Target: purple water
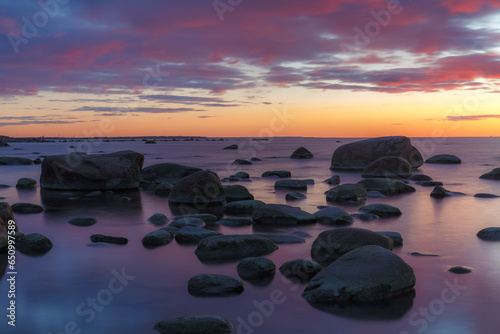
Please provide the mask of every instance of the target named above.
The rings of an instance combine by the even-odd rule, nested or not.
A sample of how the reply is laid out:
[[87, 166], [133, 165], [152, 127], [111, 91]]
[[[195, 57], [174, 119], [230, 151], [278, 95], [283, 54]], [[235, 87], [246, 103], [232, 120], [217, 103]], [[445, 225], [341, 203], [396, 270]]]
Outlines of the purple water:
[[[404, 237], [404, 246], [393, 250], [414, 268], [417, 280], [415, 297], [409, 310], [400, 309], [400, 316], [375, 318], [356, 317], [356, 312], [349, 310], [326, 312], [313, 308], [300, 296], [306, 285], [295, 285], [277, 273], [269, 286], [257, 286], [245, 282], [245, 291], [239, 296], [219, 298], [196, 298], [187, 293], [187, 280], [198, 273], [219, 273], [237, 277], [236, 262], [218, 265], [203, 265], [193, 253], [196, 246], [180, 246], [174, 241], [169, 245], [151, 250], [142, 247], [141, 239], [147, 233], [158, 228], [146, 220], [157, 211], [172, 217], [167, 200], [144, 190], [124, 194], [111, 194], [97, 200], [91, 194], [64, 201], [41, 195], [40, 189], [22, 192], [14, 187], [0, 190], [0, 196], [11, 205], [17, 202], [43, 204], [46, 211], [40, 214], [15, 215], [16, 222], [24, 234], [39, 232], [52, 240], [54, 248], [42, 257], [30, 257], [17, 253], [17, 271], [16, 294], [17, 316], [15, 329], [7, 325], [7, 275], [0, 280], [1, 333], [156, 333], [151, 327], [158, 321], [179, 316], [202, 314], [216, 314], [225, 317], [235, 325], [234, 333], [493, 333], [498, 333], [500, 301], [500, 243], [482, 241], [475, 236], [483, 227], [500, 226], [500, 199], [481, 199], [472, 196], [480, 192], [500, 195], [500, 181], [480, 180], [479, 176], [500, 166], [500, 138], [452, 138], [440, 143], [418, 138], [412, 140], [425, 157], [440, 153], [455, 154], [463, 160], [461, 165], [423, 165], [419, 172], [443, 182], [446, 189], [467, 194], [439, 200], [429, 197], [432, 188], [415, 185], [416, 193], [379, 199], [369, 198], [366, 203], [388, 203], [402, 209], [402, 217], [363, 222], [357, 219], [352, 226], [378, 231], [398, 231]], [[145, 154], [145, 166], [163, 162], [172, 162], [214, 170], [223, 178], [237, 171], [230, 163], [238, 158], [260, 157], [262, 161], [238, 168], [250, 174], [252, 182], [230, 183], [245, 185], [256, 199], [269, 203], [292, 204], [312, 213], [326, 203], [324, 192], [332, 187], [322, 182], [333, 174], [339, 174], [343, 184], [361, 181], [360, 173], [337, 173], [329, 170], [331, 156], [336, 147], [355, 139], [275, 138], [267, 142], [254, 142], [241, 138], [226, 141], [160, 142], [155, 145], [146, 145], [142, 142], [109, 142], [95, 143], [83, 149], [95, 153], [129, 149]], [[265, 170], [290, 169], [293, 178], [312, 178], [317, 183], [309, 187], [306, 200], [286, 203], [285, 192], [274, 192], [274, 180], [259, 177]], [[283, 245], [268, 257], [279, 266], [286, 261], [299, 258], [308, 258], [311, 245], [317, 235], [330, 227], [318, 224], [296, 228], [311, 235], [304, 244]], [[0, 156], [21, 156], [33, 159], [39, 156], [66, 153], [71, 143], [18, 143], [9, 148], [0, 148]], [[27, 166], [0, 166], [0, 183], [14, 186], [18, 178], [25, 177], [40, 179], [40, 165]], [[91, 247], [89, 236], [95, 233], [127, 237], [130, 242], [126, 246]], [[298, 146], [304, 146], [316, 155], [312, 160], [293, 160], [288, 157]], [[93, 216], [99, 223], [89, 227], [76, 227], [67, 223], [72, 217]], [[123, 269], [129, 277], [124, 286], [115, 285], [116, 293], [109, 294], [111, 280]], [[232, 228], [220, 226], [217, 230], [225, 234], [252, 234], [252, 227]], [[459, 275], [448, 272], [447, 268], [453, 265], [465, 265], [475, 268], [472, 274]], [[264, 310], [257, 308], [271, 298], [272, 293], [280, 293], [282, 302]], [[87, 303], [98, 296], [106, 305], [93, 310]], [[221, 149], [233, 143], [247, 146], [244, 152]], [[414, 257], [408, 252], [437, 253], [441, 257]], [[359, 205], [343, 207], [351, 214], [357, 211]], [[126, 204], [116, 199], [124, 195], [133, 199]], [[448, 285], [460, 286], [454, 293]]]

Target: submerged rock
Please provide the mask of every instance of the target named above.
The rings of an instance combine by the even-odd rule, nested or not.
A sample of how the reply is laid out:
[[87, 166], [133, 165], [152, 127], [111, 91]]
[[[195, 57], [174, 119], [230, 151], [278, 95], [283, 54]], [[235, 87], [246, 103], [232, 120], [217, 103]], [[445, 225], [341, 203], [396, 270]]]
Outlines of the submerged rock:
[[299, 236], [291, 235], [274, 234], [268, 233], [256, 233], [254, 235], [266, 238], [271, 240], [277, 244], [287, 244], [304, 243], [305, 239]]
[[290, 158], [295, 159], [312, 159], [314, 156], [311, 152], [304, 147], [300, 147], [294, 151], [290, 157]]
[[367, 196], [366, 188], [364, 186], [357, 184], [344, 184], [331, 189], [326, 192], [326, 200], [330, 202], [338, 203], [355, 202], [361, 202], [366, 200]]
[[452, 193], [449, 191], [443, 188], [443, 187], [438, 186], [434, 188], [430, 195], [431, 197], [438, 198], [442, 198], [450, 196], [452, 196]]
[[178, 220], [184, 218], [194, 218], [203, 220], [206, 224], [212, 224], [218, 221], [219, 219], [218, 217], [212, 214], [206, 213], [197, 213], [193, 214], [190, 214], [175, 216], [174, 215], [173, 220]]
[[288, 261], [281, 265], [279, 269], [282, 275], [296, 283], [306, 283], [310, 281], [314, 276], [323, 270], [322, 266], [313, 261], [305, 259], [297, 259], [295, 260]]
[[37, 256], [42, 255], [48, 252], [53, 246], [52, 242], [48, 238], [41, 234], [37, 233], [30, 233], [32, 234], [27, 234], [22, 237], [18, 240], [16, 242], [15, 246], [16, 250], [26, 255]]
[[150, 218], [149, 216], [148, 221], [154, 225], [159, 226], [164, 225], [169, 221], [167, 217], [167, 216], [162, 213], [154, 213]]
[[236, 150], [238, 149], [238, 145], [234, 144], [233, 144], [231, 145], [230, 145], [226, 147], [223, 148], [226, 150]]
[[307, 182], [304, 180], [286, 179], [288, 180], [278, 180], [275, 182], [274, 189], [277, 190], [281, 190], [302, 191], [307, 191]]
[[230, 276], [214, 274], [200, 274], [189, 279], [188, 284], [188, 290], [189, 294], [199, 297], [206, 296], [225, 296], [238, 295], [242, 293], [244, 289], [244, 285], [240, 280]]
[[151, 248], [166, 245], [170, 243], [173, 239], [173, 235], [171, 233], [164, 229], [159, 229], [148, 233], [143, 237], [142, 242], [143, 246], [149, 248]]
[[124, 237], [120, 237], [110, 236], [99, 234], [92, 234], [90, 238], [92, 243], [101, 242], [115, 244], [126, 244], [128, 243], [128, 239]]
[[316, 222], [316, 218], [311, 214], [291, 206], [279, 204], [267, 204], [265, 205], [256, 207], [252, 214], [252, 219], [256, 225], [283, 225], [287, 226], [291, 225], [308, 224], [312, 224]]
[[432, 164], [459, 164], [461, 163], [461, 159], [454, 155], [446, 154], [439, 154], [431, 157], [426, 160], [425, 163]]
[[230, 334], [234, 326], [226, 319], [216, 315], [199, 315], [197, 316], [190, 316], [182, 317], [161, 321], [155, 324], [153, 328], [161, 334], [198, 334], [202, 333], [211, 334]]
[[234, 217], [230, 217], [228, 218], [224, 218], [217, 222], [217, 224], [230, 227], [236, 227], [249, 226], [253, 224], [253, 220], [246, 218]]
[[430, 187], [443, 186], [443, 183], [439, 181], [419, 181], [415, 183], [425, 187]]
[[261, 201], [257, 200], [245, 200], [243, 201], [238, 201], [225, 204], [223, 208], [224, 213], [230, 215], [252, 215], [253, 212], [255, 208], [265, 205], [265, 203]]
[[403, 246], [403, 239], [400, 233], [398, 232], [382, 231], [384, 232], [375, 232], [384, 235], [385, 235], [391, 238], [393, 242], [393, 247], [399, 247]]
[[97, 223], [97, 221], [95, 218], [85, 217], [81, 217], [79, 218], [75, 218], [71, 219], [68, 223], [75, 226], [85, 227], [87, 226], [91, 226]]
[[188, 217], [175, 218], [168, 226], [173, 227], [182, 228], [186, 226], [196, 227], [200, 227], [200, 228], [205, 226], [205, 222], [202, 219], [194, 217]]
[[231, 164], [236, 165], [251, 165], [254, 164], [250, 161], [242, 159], [237, 159]]
[[276, 170], [274, 171], [267, 171], [262, 174], [262, 177], [273, 177], [284, 178], [291, 177], [291, 172], [286, 170]]
[[241, 171], [238, 172], [230, 176], [233, 177], [240, 179], [249, 179], [249, 177], [250, 177], [248, 173]]
[[168, 197], [170, 203], [178, 204], [183, 203], [191, 205], [214, 204], [221, 204], [225, 201], [226, 197], [222, 184], [217, 174], [211, 171], [199, 171], [184, 178], [177, 182]]
[[400, 180], [388, 178], [368, 178], [356, 183], [359, 185], [361, 185], [366, 188], [367, 191], [377, 191], [385, 195], [401, 194], [415, 192], [416, 190], [415, 188]]
[[30, 203], [16, 203], [11, 206], [12, 210], [14, 213], [25, 214], [30, 214], [39, 213], [43, 212], [43, 207], [39, 205]]
[[22, 178], [17, 181], [16, 188], [21, 189], [35, 189], [37, 186], [37, 181], [33, 179], [29, 178]]
[[356, 213], [354, 213], [350, 215], [354, 218], [360, 219], [359, 220], [367, 222], [378, 219], [379, 218], [377, 215], [369, 213], [364, 213], [360, 214]]
[[340, 176], [338, 175], [334, 175], [324, 181], [326, 183], [332, 185], [336, 185], [340, 184]]
[[247, 188], [241, 185], [230, 185], [228, 186], [223, 186], [224, 191], [226, 196], [226, 200], [228, 203], [237, 201], [248, 200], [253, 200], [254, 196], [249, 192]]
[[364, 170], [361, 177], [368, 178], [407, 178], [413, 175], [413, 168], [407, 160], [400, 157], [394, 156], [386, 156], [378, 159], [369, 164]]
[[218, 236], [223, 234], [215, 231], [207, 230], [202, 228], [189, 226], [184, 226], [176, 233], [175, 238], [178, 243], [185, 244], [197, 244], [203, 239], [213, 236]]
[[381, 218], [390, 217], [394, 217], [401, 216], [402, 212], [396, 207], [386, 204], [371, 204], [363, 206], [358, 210], [361, 212], [368, 213], [376, 215]]
[[239, 262], [237, 266], [237, 270], [238, 274], [242, 279], [251, 281], [254, 280], [258, 280], [270, 276], [274, 275], [276, 270], [276, 266], [273, 261], [267, 258], [263, 257], [248, 257]]
[[477, 237], [483, 240], [494, 241], [500, 241], [500, 227], [490, 227], [481, 230], [477, 233]]
[[0, 165], [33, 165], [33, 161], [29, 159], [20, 157], [0, 157]]
[[453, 266], [449, 268], [448, 271], [457, 274], [465, 274], [470, 273], [474, 271], [473, 268], [465, 266]]
[[409, 180], [414, 181], [431, 181], [433, 180], [432, 177], [429, 176], [424, 174], [417, 174], [410, 177], [409, 176]]
[[146, 183], [160, 184], [164, 182], [175, 184], [183, 178], [196, 172], [202, 171], [202, 169], [173, 163], [162, 163], [149, 166], [142, 169], [141, 176], [141, 180]]
[[306, 199], [307, 198], [306, 195], [303, 194], [298, 192], [288, 192], [285, 196], [285, 200], [290, 201]]
[[484, 174], [481, 177], [480, 175], [480, 179], [487, 179], [496, 180], [500, 180], [500, 168], [496, 168], [491, 171], [491, 172]]
[[474, 195], [474, 197], [481, 198], [499, 198], [500, 196], [494, 194], [482, 193], [478, 193]]
[[242, 259], [248, 257], [262, 256], [273, 252], [278, 249], [278, 245], [269, 239], [253, 235], [223, 235], [206, 238], [200, 241], [195, 251], [196, 256], [202, 261], [229, 261]]
[[337, 207], [328, 207], [317, 211], [314, 215], [316, 218], [318, 223], [325, 225], [333, 225], [335, 226], [348, 225], [353, 223], [353, 219], [352, 216], [342, 209]]

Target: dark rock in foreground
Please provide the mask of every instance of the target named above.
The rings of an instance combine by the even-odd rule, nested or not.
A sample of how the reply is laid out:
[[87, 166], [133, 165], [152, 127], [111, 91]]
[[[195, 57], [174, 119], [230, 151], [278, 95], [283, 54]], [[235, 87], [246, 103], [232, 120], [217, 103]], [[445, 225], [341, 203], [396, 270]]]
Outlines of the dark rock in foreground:
[[90, 238], [92, 243], [101, 242], [115, 244], [127, 244], [129, 239], [122, 237], [108, 236], [100, 234], [92, 234]]
[[160, 229], [148, 233], [143, 237], [142, 242], [143, 246], [148, 248], [152, 248], [169, 244], [173, 239], [173, 235], [171, 233], [164, 229]]
[[291, 173], [290, 171], [282, 170], [277, 170], [273, 171], [267, 171], [262, 174], [262, 177], [275, 177], [284, 178], [291, 177]]
[[276, 266], [273, 261], [267, 258], [263, 257], [250, 257], [244, 259], [238, 263], [237, 268], [238, 275], [245, 280], [258, 280], [270, 276], [274, 275], [276, 270]]
[[39, 205], [30, 203], [16, 203], [11, 206], [13, 212], [15, 213], [26, 214], [30, 214], [39, 213], [43, 212], [43, 207]]
[[483, 229], [477, 233], [477, 237], [483, 240], [494, 241], [500, 241], [500, 227], [491, 227]]
[[214, 274], [200, 274], [189, 279], [188, 284], [188, 290], [189, 294], [199, 297], [212, 296], [225, 296], [238, 295], [242, 293], [244, 289], [244, 285], [240, 280], [230, 276]]
[[425, 163], [432, 164], [459, 164], [461, 163], [461, 159], [454, 155], [446, 154], [439, 154], [431, 157], [426, 160]]
[[85, 227], [87, 226], [91, 226], [97, 223], [97, 220], [93, 218], [87, 217], [82, 217], [78, 218], [75, 218], [71, 219], [68, 223], [75, 226]]
[[298, 149], [294, 151], [290, 157], [290, 158], [295, 159], [312, 159], [314, 156], [311, 152], [304, 147], [299, 147]]
[[265, 205], [265, 203], [261, 201], [257, 200], [246, 200], [242, 201], [239, 201], [228, 203], [224, 205], [223, 210], [225, 214], [232, 215], [252, 215], [253, 212], [255, 208]]
[[249, 257], [263, 256], [273, 252], [278, 249], [278, 245], [272, 241], [262, 237], [251, 235], [223, 235], [211, 237], [201, 240], [195, 252], [198, 258], [202, 261], [226, 261], [237, 260]]
[[256, 207], [252, 214], [252, 219], [256, 225], [264, 225], [268, 226], [277, 225], [282, 225], [286, 226], [304, 224], [312, 224], [316, 222], [316, 216], [291, 206], [278, 204], [267, 204], [265, 205]]
[[328, 266], [311, 279], [302, 295], [309, 303], [316, 304], [347, 303], [367, 303], [385, 300], [413, 292], [416, 281], [413, 269], [397, 255], [386, 249], [373, 245], [369, 245], [351, 251]]
[[314, 276], [323, 270], [322, 266], [313, 261], [305, 259], [297, 259], [295, 260], [288, 261], [281, 265], [279, 269], [282, 275], [296, 283], [306, 283], [310, 281]]
[[475, 270], [473, 268], [465, 266], [453, 266], [449, 268], [448, 271], [457, 274], [464, 274], [471, 273]]
[[331, 189], [326, 192], [326, 200], [330, 202], [338, 203], [355, 202], [361, 202], [366, 200], [367, 194], [365, 187], [361, 185], [357, 184], [344, 184]]
[[167, 182], [173, 184], [177, 183], [179, 181], [183, 178], [194, 173], [202, 170], [203, 169], [172, 163], [162, 163], [149, 166], [143, 169], [141, 173], [141, 180], [146, 183], [152, 183], [159, 184], [163, 182]]
[[401, 194], [414, 192], [417, 190], [411, 186], [400, 180], [388, 178], [368, 178], [356, 183], [365, 187], [367, 191], [378, 191], [384, 195], [388, 195]]
[[198, 334], [202, 333], [209, 334], [230, 334], [234, 326], [226, 319], [215, 315], [200, 315], [196, 316], [177, 317], [178, 318], [161, 321], [155, 324], [153, 328], [161, 334]]
[[387, 236], [376, 233], [365, 229], [347, 227], [324, 231], [318, 235], [311, 248], [311, 258], [322, 266], [326, 266], [340, 258], [340, 257], [353, 250], [368, 245], [376, 245], [392, 251], [393, 245], [392, 239]]
[[189, 316], [166, 320], [156, 323], [153, 328], [161, 334], [198, 334], [202, 333], [211, 334], [227, 334], [231, 333], [233, 326], [227, 319], [214, 315], [200, 315], [198, 316]]
[[402, 212], [396, 207], [386, 204], [370, 204], [364, 206], [360, 208], [359, 209], [360, 212], [369, 213], [376, 215], [381, 218], [390, 217], [394, 217], [401, 216]]
[[211, 171], [200, 171], [185, 177], [176, 183], [169, 195], [168, 199], [170, 203], [178, 204], [182, 203], [197, 206], [195, 205], [212, 204], [221, 204], [225, 201], [226, 197], [222, 184], [217, 174]]
[[495, 168], [495, 169], [488, 173], [484, 174], [481, 177], [480, 175], [480, 179], [487, 179], [496, 180], [500, 180], [500, 168]]
[[33, 161], [29, 159], [25, 158], [17, 157], [0, 157], [0, 165], [33, 165]]
[[21, 189], [35, 189], [37, 186], [37, 181], [33, 179], [29, 178], [22, 178], [17, 181], [16, 188]]
[[408, 161], [412, 168], [419, 168], [423, 163], [423, 159], [420, 153], [416, 148], [412, 146], [409, 138], [401, 136], [395, 136], [391, 137], [382, 137], [363, 140], [343, 145], [336, 149], [333, 154], [330, 168], [334, 170], [363, 170], [374, 161], [380, 158], [388, 156], [395, 156], [400, 157]]
[[362, 177], [367, 178], [407, 178], [413, 175], [413, 169], [409, 162], [401, 157], [393, 156], [386, 156], [378, 159], [374, 161], [365, 168], [362, 174]]
[[53, 246], [52, 242], [48, 238], [41, 234], [37, 233], [31, 233], [24, 236], [17, 240], [15, 246], [16, 250], [26, 255], [37, 256], [42, 255], [48, 252]]

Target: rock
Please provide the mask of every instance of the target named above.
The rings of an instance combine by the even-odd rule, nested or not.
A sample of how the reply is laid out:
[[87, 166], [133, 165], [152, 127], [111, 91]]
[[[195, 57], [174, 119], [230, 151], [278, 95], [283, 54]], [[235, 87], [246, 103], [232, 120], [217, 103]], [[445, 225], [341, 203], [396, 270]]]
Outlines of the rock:
[[454, 155], [446, 154], [439, 154], [431, 157], [426, 160], [425, 159], [425, 163], [432, 164], [459, 164], [461, 163], [461, 159]]
[[128, 243], [128, 239], [124, 237], [106, 236], [107, 235], [97, 234], [92, 234], [90, 238], [93, 243], [99, 242], [115, 244], [126, 244]]
[[146, 183], [151, 183], [160, 184], [164, 182], [175, 184], [182, 179], [187, 176], [197, 172], [202, 171], [202, 169], [173, 163], [162, 163], [149, 166], [143, 169], [141, 173], [141, 180]]
[[359, 208], [359, 211], [362, 212], [367, 213], [374, 214], [381, 218], [390, 217], [397, 217], [402, 215], [402, 212], [396, 207], [386, 204], [369, 204]]
[[13, 212], [15, 213], [26, 214], [30, 214], [39, 213], [43, 212], [43, 207], [39, 205], [35, 204], [27, 203], [16, 203], [11, 206]]
[[334, 175], [324, 181], [326, 183], [332, 185], [336, 185], [340, 184], [340, 176], [336, 175]]
[[143, 143], [148, 144], [156, 144], [158, 143], [154, 140], [147, 140]]
[[226, 319], [215, 315], [200, 315], [198, 316], [189, 316], [166, 320], [156, 323], [153, 328], [161, 334], [197, 334], [201, 333], [214, 334], [230, 334], [234, 326]]
[[316, 222], [316, 219], [313, 215], [294, 207], [286, 205], [276, 204], [268, 204], [256, 207], [252, 214], [252, 219], [256, 225], [283, 225], [287, 226], [291, 225], [308, 224], [312, 224]]
[[159, 229], [148, 233], [143, 237], [142, 242], [143, 246], [147, 248], [152, 248], [169, 244], [173, 239], [173, 235], [171, 233], [164, 229]]
[[465, 266], [453, 266], [449, 268], [448, 271], [457, 274], [464, 274], [471, 273], [474, 271], [473, 268]]
[[239, 262], [237, 266], [237, 270], [238, 274], [242, 279], [250, 281], [262, 279], [262, 278], [274, 275], [276, 270], [276, 266], [273, 261], [267, 258], [263, 257], [248, 257]]
[[312, 159], [314, 156], [311, 152], [304, 147], [299, 147], [298, 149], [294, 151], [290, 157], [290, 158], [295, 159]]
[[409, 180], [414, 181], [430, 181], [434, 180], [430, 176], [422, 174], [417, 174], [410, 177], [409, 176]]
[[430, 195], [431, 197], [438, 198], [442, 198], [450, 196], [452, 196], [451, 192], [441, 187], [438, 186], [434, 188]]
[[200, 274], [189, 279], [188, 284], [188, 293], [196, 297], [217, 296], [225, 296], [238, 295], [243, 292], [244, 288], [242, 281], [233, 277], [225, 275], [209, 274]]
[[282, 190], [301, 191], [307, 191], [307, 184], [304, 180], [300, 180], [288, 179], [286, 180], [278, 180], [275, 182], [274, 189], [277, 190]]
[[87, 217], [81, 217], [79, 218], [74, 218], [70, 220], [69, 221], [68, 223], [75, 226], [85, 227], [87, 226], [91, 226], [97, 223], [97, 220], [93, 218]]
[[253, 235], [223, 235], [206, 238], [200, 241], [195, 251], [195, 253], [201, 261], [229, 261], [242, 259], [248, 257], [262, 256], [273, 252], [278, 249], [278, 245], [269, 239]]
[[279, 269], [282, 275], [296, 283], [306, 283], [310, 281], [314, 276], [323, 270], [322, 266], [313, 261], [305, 259], [298, 259], [285, 262]]
[[249, 192], [247, 188], [241, 185], [230, 185], [228, 186], [223, 186], [224, 191], [226, 196], [226, 199], [227, 203], [238, 201], [247, 200], [253, 200], [254, 196]]
[[438, 181], [419, 181], [415, 183], [425, 187], [430, 187], [443, 186], [443, 183]]
[[226, 197], [225, 193], [220, 180], [217, 174], [211, 171], [200, 171], [187, 176], [176, 183], [169, 195], [168, 199], [170, 203], [179, 204], [181, 203], [193, 205], [212, 204], [221, 204], [225, 201]]
[[375, 232], [384, 235], [385, 235], [391, 238], [393, 242], [393, 247], [399, 247], [403, 246], [403, 239], [400, 233], [396, 232], [382, 231], [384, 232]]
[[162, 213], [154, 213], [150, 218], [149, 216], [148, 221], [154, 225], [159, 226], [165, 225], [169, 220], [166, 215], [165, 215]]
[[484, 174], [481, 177], [480, 175], [480, 179], [487, 179], [496, 180], [500, 180], [500, 168], [496, 168], [491, 171], [491, 172]]
[[9, 220], [14, 220], [13, 213], [11, 206], [6, 202], [0, 202], [0, 219], [1, 219], [6, 223], [8, 223]]
[[256, 233], [254, 235], [268, 239], [276, 243], [277, 244], [290, 244], [301, 243], [305, 243], [305, 239], [299, 236], [287, 235], [274, 234], [266, 233]]
[[367, 197], [370, 198], [382, 198], [386, 197], [385, 195], [378, 191], [367, 191]]
[[25, 158], [17, 157], [0, 157], [0, 165], [33, 165], [33, 161], [29, 159]]
[[190, 226], [184, 226], [176, 233], [175, 238], [178, 243], [183, 244], [198, 244], [202, 239], [213, 236], [218, 236], [223, 234], [215, 231], [207, 230], [202, 228]]
[[238, 149], [238, 145], [234, 144], [232, 145], [230, 145], [224, 148], [226, 150], [236, 150]]
[[251, 161], [255, 162], [256, 161], [261, 161], [263, 160], [256, 157], [251, 157], [250, 160]]
[[416, 190], [415, 188], [405, 183], [400, 180], [387, 178], [368, 178], [356, 183], [365, 187], [367, 191], [378, 191], [385, 195], [402, 194], [406, 193], [415, 192]]
[[17, 181], [16, 188], [21, 189], [35, 189], [37, 186], [37, 181], [33, 179], [29, 178], [22, 178]]
[[174, 220], [168, 225], [172, 227], [182, 228], [186, 226], [196, 227], [200, 227], [200, 228], [205, 226], [205, 222], [201, 219], [199, 218], [191, 217], [175, 218], [174, 216]]
[[42, 255], [48, 252], [53, 246], [52, 242], [48, 238], [41, 234], [37, 233], [32, 233], [23, 236], [16, 242], [15, 246], [16, 250], [26, 255], [37, 256]]
[[307, 199], [306, 195], [303, 194], [298, 192], [288, 192], [285, 196], [285, 200], [289, 201], [305, 199], [306, 197]]
[[370, 245], [376, 245], [392, 251], [393, 245], [392, 239], [387, 236], [376, 233], [366, 229], [347, 227], [322, 231], [313, 243], [311, 249], [311, 258], [324, 267], [335, 261], [345, 254], [360, 247]]
[[380, 158], [388, 156], [395, 156], [400, 157], [408, 161], [412, 168], [419, 168], [423, 163], [423, 159], [420, 153], [416, 148], [412, 146], [409, 138], [401, 136], [395, 136], [391, 137], [382, 137], [363, 140], [343, 145], [336, 149], [333, 154], [330, 168], [333, 170], [364, 170], [371, 163]]
[[39, 158], [37, 158], [33, 160], [33, 164], [38, 165], [42, 164], [42, 160]]
[[435, 254], [422, 253], [418, 252], [410, 252], [412, 253], [407, 253], [412, 256], [431, 257], [439, 257], [439, 255]]
[[299, 236], [299, 237], [308, 238], [312, 236], [308, 233], [304, 231], [296, 230], [292, 232], [292, 235]]
[[[183, 218], [195, 218], [203, 220], [206, 224], [212, 224], [218, 221], [219, 219], [218, 217], [212, 214], [206, 213], [200, 213], [196, 214], [192, 214], [176, 216], [173, 217], [173, 220], [177, 220]], [[201, 227], [203, 226], [199, 226], [197, 227]]]
[[131, 151], [121, 151], [116, 153], [88, 155], [73, 153], [67, 155], [47, 156], [43, 161], [41, 168], [40, 184], [42, 188], [54, 189], [77, 190], [95, 190], [138, 189], [140, 182], [141, 169], [144, 160], [144, 156], [138, 153]]
[[353, 217], [366, 222], [367, 222], [378, 219], [379, 218], [378, 216], [374, 214], [365, 213], [361, 214], [355, 213], [350, 215]]
[[413, 175], [413, 169], [409, 162], [401, 157], [393, 156], [386, 156], [378, 159], [369, 164], [364, 170], [362, 176], [364, 178], [407, 178]]
[[344, 184], [338, 186], [331, 189], [326, 192], [326, 200], [330, 202], [338, 203], [355, 202], [361, 202], [366, 200], [367, 193], [365, 187], [361, 185], [357, 184]]
[[494, 241], [500, 241], [500, 227], [491, 227], [483, 229], [477, 233], [477, 237], [483, 240]]
[[248, 173], [240, 171], [241, 172], [238, 172], [233, 175], [230, 176], [233, 177], [240, 179], [249, 179], [249, 177], [250, 177]]
[[168, 232], [174, 236], [175, 236], [180, 229], [180, 228], [169, 226], [165, 226], [167, 227], [163, 227], [159, 229], [164, 230]]
[[237, 159], [231, 164], [236, 165], [251, 165], [254, 164], [250, 161], [242, 159]]
[[474, 195], [474, 197], [481, 198], [496, 198], [500, 197], [500, 196], [494, 194], [482, 193], [478, 193]]
[[168, 197], [170, 193], [174, 187], [174, 185], [168, 182], [163, 182], [154, 187], [155, 196], [156, 195], [160, 197]]
[[282, 170], [277, 170], [273, 171], [267, 171], [262, 174], [262, 177], [273, 177], [284, 178], [291, 177], [291, 173], [290, 171]]
[[223, 208], [224, 213], [230, 215], [252, 215], [253, 212], [255, 208], [261, 206], [265, 205], [265, 203], [261, 201], [257, 200], [246, 200], [242, 201], [238, 201], [225, 204]]
[[353, 219], [350, 214], [349, 214], [344, 210], [340, 208], [336, 207], [327, 207], [329, 208], [322, 209], [314, 213], [318, 223], [325, 225], [332, 225], [337, 226], [348, 225], [353, 223]]
[[236, 227], [249, 226], [253, 224], [253, 221], [249, 219], [245, 218], [231, 217], [227, 218], [225, 218], [220, 220], [217, 224], [230, 227]]
[[397, 255], [386, 249], [375, 245], [368, 245], [354, 250], [343, 256], [325, 268], [311, 279], [302, 295], [309, 303], [316, 304], [347, 303], [366, 303], [387, 300], [405, 294], [413, 292], [416, 281], [413, 269]]

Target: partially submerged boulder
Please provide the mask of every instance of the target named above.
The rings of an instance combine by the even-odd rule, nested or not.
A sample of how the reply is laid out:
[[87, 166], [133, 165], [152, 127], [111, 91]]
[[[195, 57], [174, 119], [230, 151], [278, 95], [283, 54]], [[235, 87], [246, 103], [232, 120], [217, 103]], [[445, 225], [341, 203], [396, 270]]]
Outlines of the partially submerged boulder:
[[480, 179], [487, 179], [496, 180], [500, 180], [500, 168], [496, 168], [491, 171], [491, 172], [484, 174], [481, 177], [480, 175]]
[[170, 203], [176, 204], [180, 204], [182, 203], [192, 205], [222, 204], [225, 201], [226, 197], [222, 184], [217, 174], [211, 171], [200, 171], [185, 177], [175, 184], [174, 188], [171, 191], [168, 198]]
[[256, 225], [264, 225], [268, 226], [277, 225], [283, 225], [287, 226], [305, 224], [312, 224], [316, 222], [316, 217], [311, 214], [292, 206], [279, 204], [267, 204], [265, 205], [256, 207], [253, 211], [252, 218]]
[[330, 202], [339, 203], [355, 202], [354, 203], [365, 201], [367, 197], [367, 193], [366, 189], [363, 185], [355, 184], [343, 184], [326, 191], [326, 200]]
[[459, 164], [461, 163], [461, 159], [454, 155], [448, 154], [439, 154], [431, 157], [426, 160], [425, 159], [425, 163], [432, 164]]
[[362, 176], [364, 178], [407, 178], [413, 175], [413, 168], [407, 160], [400, 157], [394, 156], [386, 156], [388, 157], [383, 157], [376, 160], [367, 166], [364, 170]]
[[304, 147], [300, 147], [294, 151], [290, 157], [290, 158], [295, 159], [311, 159], [314, 157], [313, 153], [312, 153]]

